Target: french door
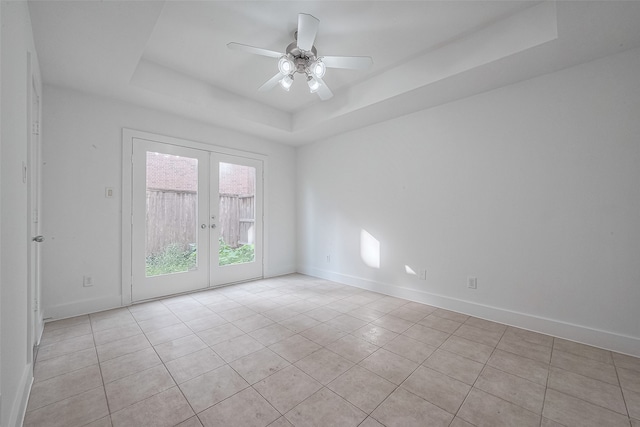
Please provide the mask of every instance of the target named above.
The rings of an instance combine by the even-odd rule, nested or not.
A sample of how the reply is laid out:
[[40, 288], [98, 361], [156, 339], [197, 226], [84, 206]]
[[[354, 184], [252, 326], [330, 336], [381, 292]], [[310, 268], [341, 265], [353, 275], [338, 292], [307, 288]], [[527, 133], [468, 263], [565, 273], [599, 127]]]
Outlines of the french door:
[[133, 139], [132, 201], [132, 261], [132, 302], [262, 277], [262, 161], [255, 159], [142, 139]]

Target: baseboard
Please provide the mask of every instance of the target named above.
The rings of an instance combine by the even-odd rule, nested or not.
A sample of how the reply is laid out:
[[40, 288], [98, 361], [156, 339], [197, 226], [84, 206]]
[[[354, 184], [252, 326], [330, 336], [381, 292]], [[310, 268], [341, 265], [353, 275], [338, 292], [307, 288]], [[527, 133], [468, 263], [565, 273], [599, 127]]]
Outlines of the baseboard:
[[[44, 307], [44, 313], [46, 321], [58, 320], [97, 312], [122, 307], [122, 300], [120, 295], [112, 296], [89, 299], [63, 304], [53, 305]], [[276, 271], [271, 271], [263, 277], [267, 278], [275, 277], [295, 273], [297, 268], [292, 267], [290, 268], [279, 269]], [[194, 291], [185, 292], [185, 294], [207, 290], [209, 288], [205, 288]]]
[[88, 299], [69, 303], [49, 306], [45, 306], [44, 309], [45, 320], [50, 321], [68, 318], [121, 307], [122, 305], [122, 300], [120, 295], [112, 296]]
[[573, 341], [633, 356], [640, 357], [640, 338], [604, 331], [566, 322], [481, 304], [409, 288], [377, 282], [372, 280], [311, 267], [300, 266], [297, 272], [348, 285], [446, 309], [472, 316]]
[[9, 416], [9, 421], [7, 425], [10, 426], [20, 427], [23, 425], [32, 384], [33, 385], [32, 364], [27, 364], [24, 369], [19, 388], [14, 399]]
[[39, 309], [37, 319], [38, 324], [37, 331], [38, 331], [36, 343], [38, 345], [40, 344], [41, 340], [44, 330], [44, 318], [43, 311]]

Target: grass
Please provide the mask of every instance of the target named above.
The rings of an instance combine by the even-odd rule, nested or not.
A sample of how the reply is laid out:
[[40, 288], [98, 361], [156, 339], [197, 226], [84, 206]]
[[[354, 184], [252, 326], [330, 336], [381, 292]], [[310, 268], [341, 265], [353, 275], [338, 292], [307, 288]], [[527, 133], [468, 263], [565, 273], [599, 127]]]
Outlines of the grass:
[[[166, 274], [190, 271], [197, 267], [197, 254], [196, 250], [185, 250], [183, 245], [175, 244], [170, 244], [162, 253], [153, 255], [146, 257], [146, 276], [149, 277]], [[220, 238], [219, 261], [220, 266], [251, 262], [255, 259], [254, 246], [253, 244], [242, 245], [237, 248], [232, 248]]]

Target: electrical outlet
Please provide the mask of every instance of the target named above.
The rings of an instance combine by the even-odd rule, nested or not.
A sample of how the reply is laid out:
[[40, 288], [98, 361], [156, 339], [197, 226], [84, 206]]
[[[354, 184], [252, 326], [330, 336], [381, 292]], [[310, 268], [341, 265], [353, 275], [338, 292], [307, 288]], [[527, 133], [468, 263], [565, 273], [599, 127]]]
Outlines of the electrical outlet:
[[93, 286], [92, 276], [83, 276], [83, 287], [89, 287]]
[[477, 279], [478, 278], [469, 276], [467, 282], [467, 287], [470, 289], [477, 289]]
[[420, 269], [420, 273], [419, 276], [420, 280], [427, 280], [427, 270], [425, 269]]

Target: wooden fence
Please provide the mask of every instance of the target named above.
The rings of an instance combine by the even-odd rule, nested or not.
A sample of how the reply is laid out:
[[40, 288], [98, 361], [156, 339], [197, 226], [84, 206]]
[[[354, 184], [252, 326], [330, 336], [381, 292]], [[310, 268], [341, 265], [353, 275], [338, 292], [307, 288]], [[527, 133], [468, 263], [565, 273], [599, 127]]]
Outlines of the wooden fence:
[[173, 243], [181, 244], [184, 250], [189, 249], [189, 244], [196, 242], [197, 214], [197, 194], [193, 192], [164, 190], [148, 190], [146, 195], [147, 199], [146, 224], [146, 237], [147, 243], [146, 256], [162, 253], [166, 247]]
[[251, 195], [219, 194], [220, 209], [218, 221], [218, 225], [221, 229], [220, 234], [228, 245], [234, 248], [244, 244], [250, 244], [254, 243], [254, 237], [253, 233], [255, 220], [254, 216], [255, 208], [255, 197]]
[[[160, 254], [169, 244], [176, 243], [182, 245], [184, 250], [188, 250], [191, 244], [196, 244], [196, 230], [201, 225], [197, 222], [197, 196], [196, 192], [163, 190], [147, 190], [146, 230], [147, 242], [146, 255]], [[220, 211], [215, 220], [219, 234], [228, 245], [235, 248], [243, 244], [254, 243], [253, 227], [255, 222], [255, 197], [250, 195], [220, 194]]]

